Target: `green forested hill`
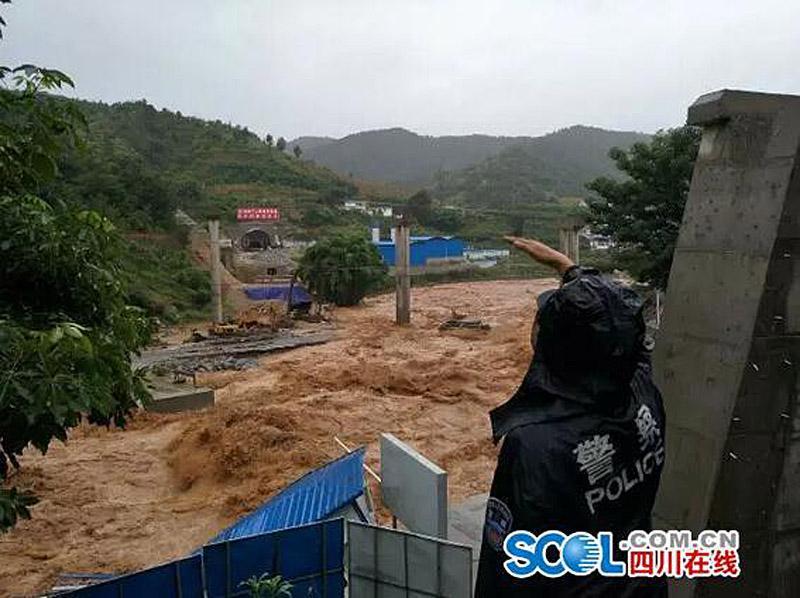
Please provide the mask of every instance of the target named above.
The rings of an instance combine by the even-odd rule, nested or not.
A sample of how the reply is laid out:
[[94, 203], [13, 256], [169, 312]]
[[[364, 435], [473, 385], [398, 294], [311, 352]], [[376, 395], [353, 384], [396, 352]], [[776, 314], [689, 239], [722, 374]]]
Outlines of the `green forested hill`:
[[562, 196], [585, 196], [585, 183], [601, 175], [615, 175], [616, 170], [607, 153], [614, 146], [626, 148], [639, 141], [646, 141], [650, 136], [638, 133], [609, 131], [592, 127], [576, 126], [515, 144], [480, 163], [459, 171], [438, 173], [434, 193], [446, 203], [499, 208], [506, 208], [555, 199]]
[[[336, 140], [326, 140], [325, 144], [315, 140], [304, 147], [304, 137], [293, 141], [303, 148], [305, 156], [346, 176], [416, 185], [427, 185], [443, 173], [486, 167], [490, 171], [495, 165], [494, 158], [510, 162], [507, 167], [536, 173], [538, 178], [557, 179], [561, 185], [572, 183], [573, 188], [613, 167], [606, 154], [612, 146], [627, 146], [648, 136], [637, 133], [610, 131], [592, 127], [576, 126], [539, 137], [501, 137], [485, 135], [445, 136], [423, 136], [401, 128], [362, 132]], [[531, 167], [526, 161], [540, 163]]]
[[342, 196], [354, 193], [354, 187], [329, 170], [295, 158], [268, 145], [254, 133], [242, 127], [184, 116], [179, 112], [156, 109], [144, 101], [108, 104], [81, 101], [77, 104], [87, 116], [88, 128], [86, 146], [67, 155], [60, 164], [62, 175], [52, 186], [58, 192], [108, 214], [120, 224], [136, 228], [167, 227], [176, 206], [184, 207], [188, 212], [208, 210], [218, 189], [233, 185], [256, 185], [264, 201], [269, 202], [272, 187], [284, 198], [292, 190], [307, 197]]
[[479, 162], [524, 138], [480, 135], [431, 137], [420, 135], [402, 128], [359, 132], [337, 140], [320, 143], [305, 144], [302, 137], [290, 143], [298, 143], [306, 156], [321, 164], [331, 168], [340, 174], [357, 178], [419, 185], [429, 183], [436, 172], [463, 168]]
[[150, 165], [181, 176], [193, 176], [207, 184], [261, 183], [320, 190], [340, 184], [342, 180], [329, 170], [299, 161], [271, 147], [257, 135], [246, 128], [217, 121], [208, 121], [165, 110], [158, 110], [144, 101], [110, 105], [82, 102], [81, 106], [89, 116], [93, 137], [122, 140], [138, 153]]
[[287, 143], [287, 148], [293, 148], [294, 146], [298, 146], [305, 152], [337, 141], [335, 138], [322, 136], [301, 136]]
[[128, 240], [123, 260], [131, 301], [166, 319], [202, 313], [209, 300], [207, 277], [190, 258], [185, 245], [185, 235], [174, 225], [175, 208], [181, 207], [200, 221], [210, 215], [232, 221], [237, 204], [291, 206], [288, 219], [302, 222], [306, 213], [315, 214], [333, 201], [356, 193], [355, 187], [331, 171], [277, 150], [243, 127], [183, 116], [179, 113], [156, 109], [144, 101], [110, 104], [63, 99], [78, 104], [88, 123], [80, 147], [69, 150], [58, 162], [58, 176], [41, 190], [42, 196], [97, 210], [109, 217]]

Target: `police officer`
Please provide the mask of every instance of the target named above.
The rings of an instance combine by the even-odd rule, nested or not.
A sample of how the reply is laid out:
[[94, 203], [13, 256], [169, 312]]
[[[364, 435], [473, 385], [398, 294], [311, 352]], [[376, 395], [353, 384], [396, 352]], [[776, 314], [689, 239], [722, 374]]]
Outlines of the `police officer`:
[[537, 261], [555, 269], [561, 277], [560, 288], [540, 295], [532, 335], [534, 357], [521, 385], [509, 401], [490, 412], [493, 440], [502, 444], [487, 506], [476, 588], [476, 598], [591, 596], [615, 598], [667, 596], [665, 579], [568, 575], [550, 579], [538, 573], [526, 579], [515, 579], [504, 570], [503, 540], [513, 530], [526, 530], [536, 535], [549, 529], [569, 533], [613, 531], [615, 544], [633, 530], [650, 530], [651, 512], [663, 465], [665, 421], [661, 395], [652, 380], [649, 355], [644, 346], [645, 330], [641, 301], [634, 292], [603, 277], [596, 270], [579, 267], [562, 254], [537, 241], [515, 237], [505, 239]]

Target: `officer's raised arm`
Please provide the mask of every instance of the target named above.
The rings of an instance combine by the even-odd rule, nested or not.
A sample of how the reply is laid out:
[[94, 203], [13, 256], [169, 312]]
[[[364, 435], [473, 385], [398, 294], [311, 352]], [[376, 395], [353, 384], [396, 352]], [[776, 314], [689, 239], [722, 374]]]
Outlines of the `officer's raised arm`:
[[526, 253], [536, 261], [544, 265], [554, 268], [559, 274], [563, 275], [574, 263], [570, 258], [556, 250], [541, 242], [536, 240], [512, 236], [504, 236], [504, 240], [510, 243], [516, 248]]

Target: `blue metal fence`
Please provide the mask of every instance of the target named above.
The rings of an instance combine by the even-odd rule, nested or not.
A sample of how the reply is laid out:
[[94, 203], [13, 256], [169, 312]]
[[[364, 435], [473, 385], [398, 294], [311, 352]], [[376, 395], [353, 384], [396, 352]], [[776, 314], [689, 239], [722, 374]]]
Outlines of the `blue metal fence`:
[[344, 536], [342, 520], [322, 521], [335, 515], [348, 505], [359, 511], [355, 502], [364, 492], [362, 471], [366, 448], [361, 447], [330, 462], [298, 479], [258, 508], [221, 532], [207, 544], [188, 557], [142, 571], [122, 576], [66, 594], [80, 598], [114, 598], [156, 596], [167, 598], [215, 598], [247, 595], [240, 583], [249, 577], [263, 574], [280, 575], [295, 585], [293, 596], [318, 596], [337, 598], [343, 595], [343, 552]]
[[293, 585], [292, 595], [299, 598], [318, 597], [327, 598], [342, 597], [344, 592], [344, 520], [338, 519], [313, 525], [298, 527], [236, 540], [232, 540], [206, 546], [203, 550], [207, 598], [224, 598], [247, 595], [240, 584], [248, 578], [268, 572], [270, 576], [279, 575]]
[[[258, 301], [269, 300], [273, 300], [287, 302], [289, 297], [290, 284], [279, 284], [250, 285], [244, 288], [244, 292], [249, 299]], [[298, 307], [312, 303], [312, 298], [306, 289], [297, 282], [291, 289], [291, 299], [292, 306]]]
[[108, 581], [70, 592], [63, 595], [78, 598], [132, 598], [156, 596], [160, 598], [203, 598], [202, 559], [198, 554], [131, 574], [116, 577]]
[[279, 575], [292, 584], [292, 596], [296, 598], [342, 598], [344, 594], [344, 519], [336, 519], [203, 546], [202, 553], [64, 594], [74, 598], [230, 598], [248, 596], [247, 590], [240, 584], [249, 578], [267, 573], [270, 576]]

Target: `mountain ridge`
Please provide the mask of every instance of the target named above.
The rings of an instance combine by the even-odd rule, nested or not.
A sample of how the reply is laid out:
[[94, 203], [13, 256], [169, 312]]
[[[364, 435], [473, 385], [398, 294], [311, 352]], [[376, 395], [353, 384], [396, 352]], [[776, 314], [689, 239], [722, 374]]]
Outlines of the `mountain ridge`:
[[583, 196], [587, 194], [586, 184], [599, 176], [619, 176], [619, 172], [608, 154], [612, 147], [628, 148], [635, 143], [648, 141], [650, 137], [643, 133], [610, 131], [594, 127], [574, 126], [504, 148], [499, 153], [465, 169], [437, 174], [434, 186], [435, 195], [453, 204], [506, 208], [554, 200], [564, 196]]
[[[514, 146], [522, 146], [530, 153], [554, 153], [547, 145], [563, 146], [560, 151], [565, 160], [586, 161], [580, 154], [580, 148], [562, 140], [586, 137], [595, 163], [596, 145], [600, 144], [605, 162], [599, 170], [606, 171], [612, 165], [606, 154], [612, 146], [627, 146], [636, 141], [648, 139], [649, 135], [633, 131], [614, 131], [586, 125], [574, 125], [540, 136], [497, 136], [482, 134], [432, 136], [419, 134], [402, 127], [395, 127], [357, 132], [338, 139], [310, 137], [300, 137], [290, 142], [291, 147], [297, 143], [303, 150], [304, 156], [343, 175], [362, 179], [414, 185], [429, 185], [440, 172], [460, 171], [477, 165]], [[325, 139], [323, 143], [313, 141], [305, 145], [304, 139], [316, 140]]]

